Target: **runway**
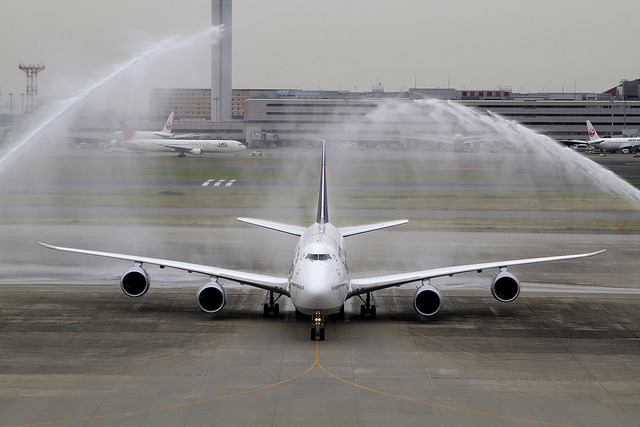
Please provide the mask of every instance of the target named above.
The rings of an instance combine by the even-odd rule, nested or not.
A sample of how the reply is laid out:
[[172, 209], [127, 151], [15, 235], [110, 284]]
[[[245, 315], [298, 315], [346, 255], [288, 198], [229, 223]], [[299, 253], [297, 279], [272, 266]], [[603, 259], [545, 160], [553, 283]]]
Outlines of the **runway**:
[[[445, 298], [443, 310], [433, 319], [419, 318], [412, 307], [414, 285], [377, 292], [378, 318], [359, 319], [359, 300], [349, 300], [344, 316], [328, 320], [325, 342], [308, 341], [309, 318], [298, 318], [289, 302], [283, 299], [279, 318], [262, 318], [263, 291], [227, 283], [227, 306], [213, 317], [196, 308], [195, 291], [209, 278], [151, 267], [152, 289], [140, 299], [123, 296], [117, 282], [130, 263], [52, 252], [35, 245], [39, 239], [58, 244], [165, 257], [281, 275], [289, 269], [295, 238], [238, 224], [230, 217], [212, 225], [172, 223], [169, 216], [156, 223], [144, 216], [142, 222], [120, 222], [118, 199], [105, 200], [87, 216], [104, 215], [94, 222], [82, 215], [71, 221], [55, 209], [74, 211], [73, 203], [62, 207], [56, 200], [30, 200], [31, 183], [23, 196], [6, 189], [0, 233], [3, 237], [0, 285], [0, 426], [37, 425], [91, 426], [110, 425], [206, 426], [213, 425], [352, 425], [517, 426], [522, 425], [637, 426], [640, 422], [640, 287], [637, 282], [638, 238], [636, 231], [558, 231], [433, 228], [415, 224], [349, 239], [351, 276], [358, 277], [473, 262], [608, 249], [605, 254], [588, 259], [511, 268], [524, 284], [520, 298], [506, 305], [493, 299], [488, 287], [495, 270], [434, 280]], [[75, 198], [109, 185], [104, 181], [70, 186]], [[336, 221], [342, 208], [356, 217], [359, 211], [374, 217], [375, 207], [336, 206]], [[259, 217], [260, 210], [241, 206], [219, 207], [216, 214], [243, 212]], [[414, 211], [400, 207], [377, 210], [380, 216], [395, 218]], [[607, 211], [582, 211], [579, 205], [569, 212], [606, 219]], [[53, 209], [25, 219], [30, 203]], [[617, 211], [615, 220], [635, 218], [633, 211]], [[66, 185], [53, 185], [54, 194], [66, 194]], [[494, 217], [499, 212], [478, 210], [476, 216]], [[565, 213], [553, 211], [546, 220]], [[151, 209], [181, 209], [163, 205]], [[286, 207], [270, 214], [287, 214]]]

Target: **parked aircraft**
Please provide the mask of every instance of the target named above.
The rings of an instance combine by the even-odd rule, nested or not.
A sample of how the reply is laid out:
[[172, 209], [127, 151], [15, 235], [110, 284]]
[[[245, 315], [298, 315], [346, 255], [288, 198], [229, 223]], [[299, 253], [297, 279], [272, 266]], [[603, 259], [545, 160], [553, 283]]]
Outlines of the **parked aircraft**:
[[636, 147], [636, 146], [640, 146], [640, 137], [619, 137], [603, 138], [599, 136], [591, 122], [588, 119], [586, 122], [589, 139], [586, 143], [594, 147], [606, 150], [613, 150]]
[[158, 151], [162, 152], [171, 151], [178, 152], [180, 157], [185, 157], [186, 154], [197, 155], [201, 155], [207, 153], [236, 153], [246, 148], [243, 144], [235, 140], [194, 139], [195, 136], [202, 136], [193, 133], [176, 135], [172, 133], [174, 112], [171, 112], [162, 130], [158, 132], [154, 131], [134, 131], [124, 120], [120, 119], [119, 122], [121, 130], [118, 134], [120, 139], [112, 141], [106, 149], [109, 150], [116, 146], [120, 146], [132, 151]]
[[520, 284], [517, 278], [506, 269], [511, 266], [588, 257], [600, 254], [606, 250], [580, 254], [522, 259], [444, 267], [412, 272], [361, 278], [351, 278], [351, 272], [348, 266], [344, 238], [407, 223], [406, 219], [357, 226], [337, 227], [329, 223], [326, 171], [326, 145], [323, 141], [317, 214], [315, 222], [307, 227], [249, 218], [238, 218], [240, 221], [300, 237], [287, 276], [272, 276], [180, 261], [56, 246], [40, 243], [43, 247], [63, 251], [126, 260], [135, 264], [122, 275], [120, 282], [122, 291], [130, 297], [140, 297], [148, 291], [150, 284], [149, 274], [143, 268], [144, 263], [210, 275], [210, 280], [199, 288], [196, 294], [197, 305], [206, 313], [216, 313], [225, 306], [226, 294], [219, 278], [266, 290], [267, 296], [263, 309], [265, 315], [279, 315], [278, 299], [283, 296], [289, 297], [296, 310], [312, 316], [311, 340], [324, 340], [324, 319], [328, 315], [340, 312], [349, 298], [358, 297], [363, 301], [360, 311], [361, 316], [375, 317], [377, 305], [372, 294], [379, 290], [411, 283], [419, 284], [413, 298], [413, 308], [422, 316], [432, 316], [440, 310], [442, 303], [442, 296], [439, 290], [431, 284], [431, 279], [458, 274], [496, 268], [498, 272], [491, 282], [490, 289], [494, 297], [501, 302], [510, 302], [516, 299], [520, 292]]

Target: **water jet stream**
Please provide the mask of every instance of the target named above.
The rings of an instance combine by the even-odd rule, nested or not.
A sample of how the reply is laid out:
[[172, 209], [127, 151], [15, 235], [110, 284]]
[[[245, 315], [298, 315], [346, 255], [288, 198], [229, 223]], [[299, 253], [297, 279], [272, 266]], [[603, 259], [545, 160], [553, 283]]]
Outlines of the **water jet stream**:
[[100, 79], [80, 92], [76, 96], [63, 100], [57, 105], [54, 111], [47, 115], [35, 128], [30, 131], [16, 144], [7, 151], [0, 159], [0, 172], [4, 169], [5, 164], [33, 140], [33, 139], [77, 105], [86, 99], [97, 90], [120, 76], [137, 64], [171, 50], [187, 47], [193, 43], [206, 36], [212, 37], [212, 43], [217, 43], [220, 39], [223, 29], [221, 25], [217, 27], [209, 27], [205, 30], [182, 40], [180, 35], [176, 35], [157, 43], [150, 48], [139, 53], [135, 57], [116, 67], [111, 73]]
[[635, 208], [640, 208], [640, 191], [614, 173], [575, 151], [560, 144], [551, 138], [536, 132], [516, 122], [489, 111], [485, 112], [455, 102], [430, 99], [423, 99], [410, 102], [396, 101], [385, 102], [368, 115], [363, 123], [350, 123], [349, 133], [351, 137], [360, 132], [364, 134], [370, 133], [370, 129], [377, 129], [388, 133], [391, 129], [407, 140], [432, 140], [433, 136], [450, 138], [453, 146], [465, 140], [474, 139], [478, 145], [478, 150], [487, 152], [493, 149], [498, 153], [523, 153], [527, 158], [520, 164], [510, 165], [521, 174], [529, 174], [533, 177], [559, 177], [575, 182], [576, 178], [582, 183], [591, 183], [606, 193], [621, 196]]

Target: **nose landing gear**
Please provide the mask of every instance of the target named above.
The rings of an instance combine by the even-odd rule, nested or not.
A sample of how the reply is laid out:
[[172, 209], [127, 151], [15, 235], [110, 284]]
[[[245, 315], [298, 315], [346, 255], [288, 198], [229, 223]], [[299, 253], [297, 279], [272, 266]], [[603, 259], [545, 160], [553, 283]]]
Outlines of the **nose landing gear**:
[[310, 333], [310, 339], [314, 341], [324, 341], [325, 337], [324, 322], [324, 317], [320, 311], [316, 310], [312, 316], [312, 320], [313, 322]]

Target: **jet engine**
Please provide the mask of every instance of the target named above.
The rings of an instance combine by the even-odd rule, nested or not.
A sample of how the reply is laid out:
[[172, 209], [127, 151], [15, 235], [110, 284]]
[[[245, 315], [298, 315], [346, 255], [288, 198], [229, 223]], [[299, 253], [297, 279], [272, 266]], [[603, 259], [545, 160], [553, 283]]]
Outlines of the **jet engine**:
[[201, 155], [203, 152], [201, 148], [194, 148], [190, 150], [190, 153], [193, 155]]
[[122, 291], [127, 295], [131, 297], [139, 297], [143, 295], [148, 291], [150, 284], [150, 278], [147, 272], [142, 268], [140, 264], [137, 264], [123, 274], [120, 281]]
[[514, 300], [518, 297], [520, 290], [520, 284], [517, 278], [512, 274], [503, 269], [501, 272], [496, 275], [492, 281], [491, 288], [492, 295], [499, 301], [504, 302], [510, 302]]
[[215, 313], [221, 310], [224, 306], [226, 302], [226, 295], [222, 285], [220, 285], [214, 277], [212, 280], [201, 286], [197, 292], [196, 298], [199, 306], [202, 310], [208, 313]]
[[413, 303], [414, 309], [420, 314], [424, 316], [431, 316], [436, 314], [440, 310], [442, 303], [442, 296], [438, 289], [430, 285], [428, 281], [423, 281], [423, 285], [419, 288], [417, 290], [414, 296]]

